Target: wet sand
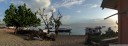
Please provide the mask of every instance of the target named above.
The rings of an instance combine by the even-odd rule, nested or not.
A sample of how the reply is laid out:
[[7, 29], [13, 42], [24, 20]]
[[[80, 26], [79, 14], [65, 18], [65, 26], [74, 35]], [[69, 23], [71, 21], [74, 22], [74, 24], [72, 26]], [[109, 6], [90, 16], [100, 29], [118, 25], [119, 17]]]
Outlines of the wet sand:
[[59, 35], [56, 37], [56, 41], [48, 41], [42, 40], [44, 41], [35, 40], [31, 40], [29, 41], [25, 40], [21, 37], [11, 34], [7, 33], [5, 30], [1, 29], [0, 30], [0, 46], [86, 46], [82, 43], [85, 41], [85, 36], [81, 35], [70, 35], [72, 36], [66, 35]]

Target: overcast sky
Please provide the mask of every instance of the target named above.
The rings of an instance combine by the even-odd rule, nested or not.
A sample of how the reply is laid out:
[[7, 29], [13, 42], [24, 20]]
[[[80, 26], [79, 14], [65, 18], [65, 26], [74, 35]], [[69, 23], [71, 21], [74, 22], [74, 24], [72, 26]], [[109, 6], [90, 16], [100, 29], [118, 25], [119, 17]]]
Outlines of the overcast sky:
[[[15, 6], [18, 6], [25, 3], [29, 9], [30, 7], [33, 12], [34, 12], [38, 10], [39, 8], [41, 9], [45, 8], [48, 9], [52, 9], [56, 12], [59, 10], [63, 16], [62, 20], [64, 24], [65, 23], [70, 23], [85, 22], [89, 22], [90, 20], [97, 21], [102, 20], [104, 18], [117, 12], [116, 10], [108, 9], [103, 9], [102, 11], [102, 8], [100, 6], [102, 2], [102, 0], [0, 0], [0, 17], [1, 21], [4, 17], [4, 14], [6, 13], [4, 13], [7, 8], [9, 8], [10, 3], [14, 3]], [[110, 19], [115, 19], [114, 21], [116, 21], [116, 17], [117, 16], [115, 16]]]

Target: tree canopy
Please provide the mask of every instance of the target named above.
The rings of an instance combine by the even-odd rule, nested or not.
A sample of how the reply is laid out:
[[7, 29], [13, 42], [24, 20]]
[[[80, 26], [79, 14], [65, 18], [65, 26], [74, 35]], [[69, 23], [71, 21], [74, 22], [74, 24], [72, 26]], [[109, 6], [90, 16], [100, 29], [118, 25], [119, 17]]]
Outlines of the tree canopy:
[[19, 7], [15, 7], [12, 3], [9, 8], [9, 10], [8, 8], [5, 12], [5, 18], [2, 20], [5, 22], [6, 26], [13, 26], [17, 28], [19, 27], [23, 27], [36, 26], [40, 25], [41, 20], [36, 17], [36, 13], [35, 15], [31, 10], [31, 9], [26, 7], [26, 4], [18, 6]]

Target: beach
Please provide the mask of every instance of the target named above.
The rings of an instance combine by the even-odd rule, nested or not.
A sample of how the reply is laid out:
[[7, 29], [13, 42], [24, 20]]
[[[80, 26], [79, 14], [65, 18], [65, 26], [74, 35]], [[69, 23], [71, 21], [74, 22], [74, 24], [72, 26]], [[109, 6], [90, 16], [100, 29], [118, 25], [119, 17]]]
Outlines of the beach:
[[43, 41], [36, 40], [32, 40], [28, 41], [23, 39], [22, 37], [12, 34], [11, 34], [6, 31], [4, 30], [6, 29], [0, 29], [0, 46], [86, 46], [84, 45], [85, 37], [84, 35], [59, 35], [56, 37], [56, 41], [47, 41], [43, 40]]

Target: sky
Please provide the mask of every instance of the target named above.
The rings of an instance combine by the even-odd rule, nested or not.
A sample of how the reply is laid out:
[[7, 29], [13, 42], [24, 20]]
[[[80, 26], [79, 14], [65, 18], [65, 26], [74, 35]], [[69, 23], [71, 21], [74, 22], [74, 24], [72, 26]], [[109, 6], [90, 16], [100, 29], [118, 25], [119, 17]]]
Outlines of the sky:
[[[102, 0], [0, 0], [0, 19], [2, 20], [4, 18], [5, 14], [5, 10], [8, 9], [10, 4], [13, 3], [14, 3], [15, 6], [17, 6], [21, 5], [25, 3], [29, 9], [30, 7], [33, 12], [34, 12], [38, 10], [39, 9], [47, 8], [45, 9], [50, 10], [52, 10], [50, 9], [54, 10], [55, 14], [57, 14], [58, 9], [61, 13], [63, 17], [62, 18], [62, 23], [66, 24], [69, 23], [80, 23], [93, 22], [97, 23], [98, 22], [104, 21], [103, 19], [108, 16], [113, 15], [111, 14], [117, 13], [117, 11], [112, 9], [106, 9], [108, 8], [102, 9], [100, 6], [102, 2]], [[117, 20], [117, 16], [118, 15], [114, 16], [109, 19], [107, 20], [109, 21], [105, 21], [108, 23], [112, 21], [113, 21], [113, 23]], [[49, 11], [45, 14], [49, 14], [50, 15]], [[38, 15], [37, 17], [39, 17]]]

